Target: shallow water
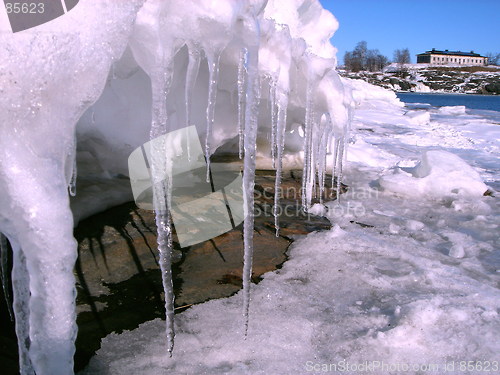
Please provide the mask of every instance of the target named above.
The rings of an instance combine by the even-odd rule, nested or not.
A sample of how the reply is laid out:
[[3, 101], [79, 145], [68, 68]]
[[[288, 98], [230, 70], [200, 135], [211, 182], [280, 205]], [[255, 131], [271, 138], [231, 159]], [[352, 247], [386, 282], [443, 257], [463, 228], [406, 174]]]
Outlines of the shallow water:
[[500, 96], [488, 95], [453, 94], [427, 93], [396, 93], [397, 97], [402, 101], [406, 103], [429, 103], [430, 105], [438, 107], [443, 106], [464, 106], [470, 109], [490, 110], [495, 111], [500, 111]]

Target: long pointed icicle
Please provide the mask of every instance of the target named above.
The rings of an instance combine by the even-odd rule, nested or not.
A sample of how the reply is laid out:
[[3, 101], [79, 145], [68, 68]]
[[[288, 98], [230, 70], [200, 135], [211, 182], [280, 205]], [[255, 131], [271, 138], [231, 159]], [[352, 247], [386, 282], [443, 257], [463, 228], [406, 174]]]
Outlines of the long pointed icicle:
[[277, 123], [276, 96], [277, 82], [272, 76], [269, 81], [270, 88], [269, 89], [269, 99], [271, 115], [271, 152], [272, 162], [273, 168], [276, 168], [277, 144]]
[[11, 243], [13, 250], [13, 266], [12, 273], [13, 295], [13, 307], [15, 315], [15, 329], [18, 340], [20, 375], [33, 375], [35, 374], [29, 354], [30, 342], [30, 329], [29, 325], [30, 317], [30, 309], [29, 305], [30, 293], [29, 285], [30, 279], [25, 256], [21, 248], [14, 243]]
[[315, 113], [313, 111], [313, 116], [311, 129], [310, 154], [310, 158], [308, 174], [307, 197], [307, 203], [310, 207], [313, 196], [316, 199], [316, 171], [318, 160], [318, 142], [320, 138], [321, 130], [317, 127], [319, 127], [318, 121]]
[[338, 171], [337, 175], [337, 179], [336, 198], [339, 203], [340, 202], [341, 186], [342, 177], [343, 171], [343, 161], [345, 145], [343, 139], [341, 139], [339, 143], [339, 147], [340, 147], [339, 151], [338, 160], [338, 165], [337, 169]]
[[217, 91], [218, 80], [219, 72], [219, 68], [220, 52], [217, 52], [213, 54], [207, 54], [207, 59], [209, 70], [209, 81], [208, 100], [206, 112], [206, 127], [205, 150], [205, 154], [207, 165], [206, 181], [210, 183], [210, 154], [211, 148], [210, 141], [212, 133], [215, 115], [215, 110]]
[[343, 129], [343, 133], [336, 139], [335, 144], [334, 170], [334, 174], [332, 174], [332, 188], [334, 175], [336, 170], [337, 179], [336, 188], [337, 202], [340, 202], [340, 196], [342, 183], [343, 173], [343, 167], [344, 159], [346, 155], [348, 136], [352, 122], [353, 112], [352, 106], [348, 110], [348, 119], [346, 123], [344, 123]]
[[307, 209], [310, 204], [310, 194], [311, 182], [310, 178], [311, 174], [311, 169], [313, 168], [312, 159], [312, 135], [314, 122], [313, 121], [313, 102], [314, 104], [313, 95], [313, 87], [312, 78], [308, 79], [306, 98], [306, 108], [304, 132], [304, 162], [302, 180], [302, 208]]
[[[186, 72], [185, 93], [185, 127], [187, 132], [188, 127], [192, 125], [191, 118], [191, 105], [192, 95], [196, 81], [199, 71], [200, 66], [201, 54], [199, 47], [192, 43], [188, 43], [188, 56], [189, 54], [188, 64]], [[190, 143], [186, 136], [186, 144], [188, 159], [191, 160], [191, 156]]]
[[338, 138], [334, 134], [333, 139], [333, 155], [332, 168], [331, 187], [333, 190], [335, 187], [335, 178], [337, 169], [338, 151]]
[[341, 181], [340, 183], [341, 177], [341, 172], [343, 152], [342, 150], [343, 140], [339, 135], [334, 140], [334, 153], [333, 157], [332, 176], [331, 187], [336, 189], [336, 197], [338, 203], [339, 201], [340, 191]]
[[240, 51], [240, 55], [238, 67], [238, 80], [237, 84], [238, 94], [238, 120], [239, 142], [239, 158], [242, 159], [243, 155], [244, 132], [245, 110], [245, 77], [247, 66], [248, 51], [245, 47]]
[[325, 195], [326, 174], [327, 162], [328, 146], [331, 140], [331, 120], [330, 115], [326, 112], [325, 119], [322, 129], [321, 140], [319, 146], [318, 171], [319, 195], [320, 203], [324, 203], [323, 202]]
[[0, 235], [0, 273], [2, 284], [5, 301], [7, 306], [10, 317], [13, 322], [14, 316], [10, 299], [10, 292], [9, 288], [10, 284], [8, 258], [9, 260], [9, 251], [7, 239], [1, 232]]
[[[170, 194], [171, 188], [167, 172], [168, 172], [168, 161], [165, 156], [165, 142], [159, 141], [159, 137], [167, 133], [167, 95], [170, 87], [172, 76], [172, 72], [171, 67], [165, 66], [168, 64], [160, 64], [152, 79], [152, 125], [150, 133], [151, 140], [155, 139], [151, 151], [151, 157], [152, 159], [151, 168], [153, 179], [153, 194], [155, 213], [155, 217], [157, 228], [157, 239], [159, 255], [159, 259], [165, 296], [166, 329], [167, 339], [167, 349], [171, 356], [173, 350], [175, 333], [174, 328], [174, 304], [173, 281], [171, 268], [172, 246], [172, 236], [170, 215], [168, 209], [170, 201]], [[167, 180], [165, 182], [161, 176], [167, 176]]]
[[278, 99], [277, 118], [277, 129], [276, 138], [277, 145], [276, 156], [277, 162], [276, 166], [275, 187], [275, 191], [273, 213], [275, 221], [275, 231], [276, 237], [278, 237], [280, 228], [279, 223], [279, 204], [281, 193], [281, 186], [283, 162], [283, 155], [285, 143], [285, 136], [288, 99], [284, 93], [282, 103]]
[[244, 257], [243, 280], [244, 306], [245, 330], [245, 337], [248, 331], [251, 277], [252, 273], [253, 251], [254, 217], [254, 192], [256, 159], [256, 142], [258, 122], [258, 117], [260, 89], [258, 66], [258, 45], [253, 45], [249, 50], [248, 54], [247, 83], [245, 117], [244, 160], [243, 188], [244, 192], [244, 202], [246, 210], [246, 216], [244, 222]]
[[191, 119], [191, 103], [192, 95], [198, 74], [200, 66], [200, 49], [196, 46], [192, 44], [188, 44], [188, 51], [189, 57], [188, 64], [186, 73], [185, 94], [185, 106], [186, 114], [185, 112], [186, 127], [192, 126]]

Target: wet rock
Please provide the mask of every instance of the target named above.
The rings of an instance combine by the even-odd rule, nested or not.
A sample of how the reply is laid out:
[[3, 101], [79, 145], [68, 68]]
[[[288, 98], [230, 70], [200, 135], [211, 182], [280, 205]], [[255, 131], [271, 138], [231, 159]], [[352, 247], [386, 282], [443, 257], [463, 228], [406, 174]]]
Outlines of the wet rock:
[[[79, 334], [77, 339], [76, 368], [83, 368], [100, 345], [100, 339], [112, 332], [133, 329], [143, 322], [164, 316], [163, 290], [156, 252], [156, 229], [154, 213], [136, 208], [135, 203], [128, 203], [96, 215], [81, 222], [75, 230], [75, 237], [79, 243], [79, 256], [76, 268], [78, 296], [77, 302]], [[190, 306], [210, 299], [230, 296], [240, 290], [242, 282], [243, 253], [242, 224], [230, 231], [207, 241], [185, 248], [180, 248], [174, 232], [175, 263], [173, 269], [177, 311], [181, 311]], [[277, 237], [275, 233], [273, 212], [275, 171], [257, 171], [255, 190], [255, 216], [253, 281], [258, 283], [260, 275], [280, 267], [287, 258], [286, 251], [296, 236], [331, 227], [327, 219], [305, 213], [300, 207], [301, 197], [301, 172], [285, 172], [280, 192], [280, 231]], [[321, 200], [327, 201], [336, 199], [336, 189], [327, 188]], [[319, 192], [313, 202], [320, 202]], [[347, 188], [342, 184], [342, 192]]]
[[487, 91], [485, 92], [496, 94], [500, 94], [500, 82], [496, 83], [489, 83], [484, 86], [484, 89]]
[[483, 94], [496, 95], [500, 95], [500, 68], [488, 66], [436, 67], [431, 66], [424, 69], [416, 69], [409, 72], [401, 72], [389, 70], [383, 73], [379, 72], [349, 72], [341, 71], [341, 75], [354, 79], [361, 79], [378, 86], [397, 91], [401, 90], [406, 91], [418, 91], [420, 87], [416, 86], [419, 82], [429, 87], [433, 91], [456, 93]]

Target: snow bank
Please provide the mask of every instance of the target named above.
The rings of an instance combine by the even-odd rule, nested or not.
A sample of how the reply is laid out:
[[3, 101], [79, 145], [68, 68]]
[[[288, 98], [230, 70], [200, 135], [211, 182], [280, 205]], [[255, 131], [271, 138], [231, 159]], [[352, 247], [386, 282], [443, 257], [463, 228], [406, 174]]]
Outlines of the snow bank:
[[[147, 322], [135, 330], [107, 336], [97, 354], [83, 374], [131, 374], [152, 375], [169, 373], [188, 374], [284, 374], [372, 372], [376, 374], [405, 373], [414, 375], [423, 373], [440, 374], [447, 373], [444, 365], [467, 358], [479, 361], [497, 361], [500, 344], [496, 337], [498, 333], [498, 290], [492, 281], [486, 285], [444, 255], [411, 237], [395, 236], [386, 232], [386, 227], [381, 222], [375, 229], [364, 229], [355, 224], [335, 226], [329, 231], [311, 234], [293, 244], [290, 253], [291, 259], [279, 270], [265, 274], [263, 280], [255, 288], [251, 313], [259, 317], [251, 321], [251, 334], [243, 341], [239, 323], [241, 294], [197, 305], [178, 316], [178, 350], [172, 358], [164, 358], [165, 345], [161, 332], [162, 320]], [[404, 370], [374, 368], [375, 362], [388, 366], [410, 366]], [[337, 371], [321, 371], [321, 364], [336, 366]], [[368, 362], [373, 371], [355, 371]], [[430, 363], [437, 367], [426, 371]]]
[[381, 187], [385, 190], [391, 191], [404, 196], [417, 197], [443, 198], [451, 196], [483, 196], [488, 189], [477, 172], [458, 156], [446, 151], [436, 150], [424, 152], [421, 161], [413, 168], [397, 168], [392, 175], [382, 176], [378, 181]]
[[405, 114], [408, 118], [410, 123], [416, 125], [427, 125], [430, 121], [430, 113], [426, 111], [421, 111], [415, 110], [417, 111], [409, 111]]
[[362, 80], [358, 79], [351, 79], [342, 77], [341, 79], [345, 86], [349, 87], [352, 91], [352, 95], [354, 100], [357, 105], [361, 105], [364, 102], [372, 102], [374, 106], [379, 102], [386, 102], [399, 107], [404, 107], [404, 103], [399, 100], [394, 92], [383, 88], [378, 86], [372, 85]]

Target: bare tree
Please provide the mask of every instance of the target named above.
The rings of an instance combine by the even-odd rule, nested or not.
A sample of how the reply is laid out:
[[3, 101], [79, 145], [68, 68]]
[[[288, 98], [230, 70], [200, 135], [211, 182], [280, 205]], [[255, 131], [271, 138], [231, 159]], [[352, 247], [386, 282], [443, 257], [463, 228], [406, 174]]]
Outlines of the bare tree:
[[367, 70], [371, 72], [381, 71], [387, 64], [388, 63], [388, 59], [380, 53], [378, 49], [374, 49], [376, 50], [368, 50], [367, 54], [366, 65]]
[[488, 52], [485, 56], [488, 60], [488, 65], [500, 65], [500, 53], [494, 53]]
[[346, 69], [352, 71], [353, 69], [353, 59], [352, 52], [348, 51], [344, 53], [344, 65]]
[[354, 62], [353, 71], [357, 71], [366, 70], [366, 65], [367, 65], [366, 61], [367, 57], [367, 42], [365, 41], [360, 41], [356, 46], [352, 53], [353, 55]]
[[411, 62], [411, 58], [410, 53], [408, 48], [404, 48], [406, 49], [396, 49], [394, 52], [394, 62], [400, 65], [406, 64], [410, 64]]
[[406, 49], [396, 49], [394, 52], [394, 62], [397, 63], [398, 67], [399, 74], [404, 77], [407, 73], [407, 70], [405, 66], [405, 64], [410, 64], [411, 60], [410, 53], [408, 48], [404, 48]]
[[388, 59], [384, 56], [380, 54], [379, 50], [368, 50], [366, 41], [360, 41], [356, 46], [354, 50], [346, 52], [344, 56], [344, 64], [346, 69], [355, 72], [368, 70], [371, 71], [378, 71], [382, 70], [384, 66], [388, 64]]

